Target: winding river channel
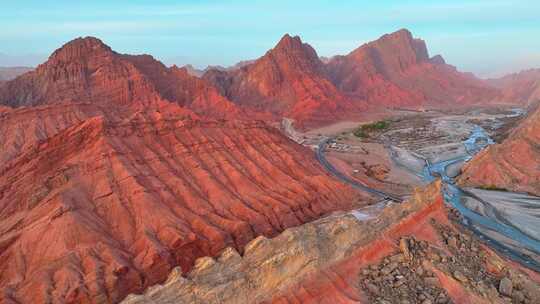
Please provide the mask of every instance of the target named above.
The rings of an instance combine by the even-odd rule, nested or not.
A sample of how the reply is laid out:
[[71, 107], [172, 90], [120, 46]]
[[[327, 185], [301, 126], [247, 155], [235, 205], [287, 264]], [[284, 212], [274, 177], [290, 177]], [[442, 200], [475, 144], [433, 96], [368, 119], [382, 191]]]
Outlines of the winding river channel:
[[[420, 164], [421, 169], [414, 173], [427, 183], [439, 178], [443, 181], [443, 195], [446, 203], [455, 208], [462, 216], [462, 224], [469, 229], [493, 249], [524, 266], [540, 272], [540, 198], [520, 193], [462, 188], [455, 184], [455, 179], [459, 174], [460, 168], [475, 155], [490, 145], [495, 143], [488, 133], [480, 126], [475, 124], [469, 126], [471, 130], [465, 141], [453, 143], [461, 148], [450, 157], [434, 160], [429, 157], [403, 150], [408, 162], [412, 161]], [[360, 190], [368, 192], [385, 199], [378, 204], [350, 212], [359, 220], [365, 220], [375, 217], [392, 201], [399, 203], [400, 199], [392, 199], [394, 196], [375, 189], [368, 188], [364, 185], [352, 180], [337, 170], [326, 160], [324, 153], [327, 143], [332, 140], [327, 138], [320, 143], [317, 152], [317, 157], [320, 163], [331, 173], [343, 181]], [[514, 109], [511, 113], [502, 117], [516, 117], [525, 113], [520, 109]], [[399, 157], [391, 156], [398, 165], [408, 167], [403, 161], [400, 165]], [[393, 155], [392, 146], [388, 152]], [[493, 124], [499, 123], [494, 119]]]
[[[476, 125], [470, 137], [466, 140], [463, 143], [467, 152], [465, 155], [448, 160], [432, 163], [427, 162], [423, 172], [423, 178], [427, 181], [432, 181], [439, 176], [443, 182], [443, 194], [446, 202], [459, 211], [463, 218], [463, 224], [496, 250], [527, 267], [540, 271], [540, 263], [535, 259], [519, 250], [515, 245], [511, 246], [500, 239], [509, 239], [521, 246], [525, 249], [535, 254], [540, 254], [540, 241], [520, 229], [510, 220], [503, 214], [495, 208], [491, 208], [491, 216], [473, 211], [463, 203], [468, 200], [474, 200], [489, 208], [491, 205], [480, 197], [472, 193], [457, 186], [452, 178], [447, 173], [447, 168], [452, 165], [458, 163], [463, 163], [471, 159], [474, 155], [494, 142], [483, 128]], [[501, 195], [507, 196], [511, 193], [506, 193], [502, 192]], [[530, 206], [534, 209], [540, 207], [540, 203], [538, 206]], [[497, 238], [498, 233], [503, 238]], [[536, 223], [540, 226], [540, 221]]]

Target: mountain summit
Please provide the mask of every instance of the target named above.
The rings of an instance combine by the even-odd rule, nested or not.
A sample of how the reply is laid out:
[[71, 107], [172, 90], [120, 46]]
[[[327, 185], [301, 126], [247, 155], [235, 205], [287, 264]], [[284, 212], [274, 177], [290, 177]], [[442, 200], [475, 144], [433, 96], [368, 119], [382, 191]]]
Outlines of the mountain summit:
[[399, 106], [410, 106], [414, 107], [462, 105], [489, 100], [496, 96], [497, 90], [490, 88], [487, 84], [471, 75], [459, 72], [453, 66], [447, 65], [440, 54], [430, 59], [426, 45], [423, 40], [414, 38], [408, 30], [403, 29], [396, 32], [384, 35], [378, 39], [363, 45], [345, 56], [335, 56], [327, 65], [328, 73], [334, 84], [343, 92], [353, 98], [366, 100], [370, 104], [381, 104], [392, 107]]
[[299, 37], [285, 34], [274, 48], [270, 50], [263, 56], [252, 63], [230, 72], [213, 70], [206, 73], [203, 77], [218, 86], [225, 95], [236, 103], [247, 107], [267, 110], [278, 116], [283, 116], [296, 119], [300, 123], [304, 122], [327, 121], [340, 115], [352, 106], [345, 96], [327, 79], [324, 66], [316, 52], [309, 44], [303, 43]]
[[146, 106], [163, 102], [173, 102], [197, 113], [218, 118], [235, 117], [241, 112], [238, 108], [218, 92], [214, 87], [203, 80], [175, 67], [169, 68], [149, 55], [125, 55], [117, 53], [99, 39], [91, 37], [73, 39], [53, 53], [46, 62], [34, 70], [0, 86], [0, 104], [14, 107], [53, 104], [78, 103], [129, 105], [136, 104]]

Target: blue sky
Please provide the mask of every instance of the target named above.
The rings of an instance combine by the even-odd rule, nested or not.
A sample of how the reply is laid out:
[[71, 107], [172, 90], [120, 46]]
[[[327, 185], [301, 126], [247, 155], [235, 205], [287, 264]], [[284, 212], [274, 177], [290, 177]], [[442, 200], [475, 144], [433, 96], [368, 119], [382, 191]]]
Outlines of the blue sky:
[[101, 0], [87, 1], [57, 0], [19, 1], [3, 1], [0, 13], [0, 52], [18, 58], [40, 55], [44, 57], [67, 41], [79, 36], [97, 36], [117, 51], [127, 53], [149, 53], [169, 64], [182, 64], [191, 63], [199, 67], [218, 64], [229, 65], [241, 60], [257, 58], [274, 45], [284, 33], [299, 35], [323, 56], [347, 53], [365, 42], [376, 39], [383, 34], [407, 27], [415, 36], [425, 39], [431, 54], [442, 54], [448, 62], [465, 71], [470, 71], [482, 76], [492, 76], [529, 67], [540, 67], [540, 0], [470, 0], [410, 1], [404, 0], [354, 1], [318, 0], [260, 1], [256, 0], [220, 1], [207, 0], [195, 1], [152, 1], [128, 0], [105, 1]]

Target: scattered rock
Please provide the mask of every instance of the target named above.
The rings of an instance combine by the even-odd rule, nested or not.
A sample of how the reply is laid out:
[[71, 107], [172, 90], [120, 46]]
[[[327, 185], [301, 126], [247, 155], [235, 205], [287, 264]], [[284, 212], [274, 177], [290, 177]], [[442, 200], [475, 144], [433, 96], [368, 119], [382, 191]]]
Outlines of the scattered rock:
[[507, 296], [511, 296], [512, 294], [513, 286], [512, 282], [509, 278], [505, 277], [500, 281], [499, 288], [500, 289], [498, 289], [501, 294]]
[[454, 270], [453, 276], [455, 279], [463, 283], [467, 283], [469, 281], [467, 277], [462, 274], [461, 272], [456, 270], [455, 272]]
[[514, 303], [520, 303], [524, 302], [526, 298], [525, 297], [524, 293], [520, 291], [513, 291], [512, 295], [512, 299]]
[[407, 239], [403, 238], [401, 238], [399, 244], [400, 249], [402, 253], [408, 261], [409, 260], [411, 259], [408, 243]]
[[427, 284], [425, 285], [436, 287], [440, 286], [440, 284], [438, 278], [434, 277], [426, 277], [425, 276], [424, 281]]
[[452, 247], [453, 248], [457, 248], [457, 239], [454, 237], [449, 237], [447, 243], [448, 241], [448, 246]]
[[379, 295], [380, 291], [379, 293], [379, 288], [375, 285], [371, 283], [367, 283], [366, 286], [369, 292], [373, 294], [374, 295]]

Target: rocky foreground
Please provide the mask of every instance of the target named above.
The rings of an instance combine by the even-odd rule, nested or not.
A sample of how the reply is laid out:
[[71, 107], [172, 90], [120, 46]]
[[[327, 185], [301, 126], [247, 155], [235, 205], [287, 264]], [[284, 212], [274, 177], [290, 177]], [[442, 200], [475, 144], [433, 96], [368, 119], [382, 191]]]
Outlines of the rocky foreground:
[[287, 230], [273, 239], [260, 237], [248, 243], [242, 256], [232, 249], [226, 249], [215, 259], [208, 257], [197, 260], [194, 269], [184, 277], [179, 270], [174, 270], [164, 284], [154, 286], [141, 295], [131, 295], [121, 303], [128, 304], [157, 303], [437, 303], [538, 303], [540, 299], [540, 276], [504, 260], [455, 223], [455, 214], [443, 204], [438, 183], [421, 192], [416, 192], [412, 201], [385, 209], [378, 218], [362, 221], [349, 214], [336, 215]]

